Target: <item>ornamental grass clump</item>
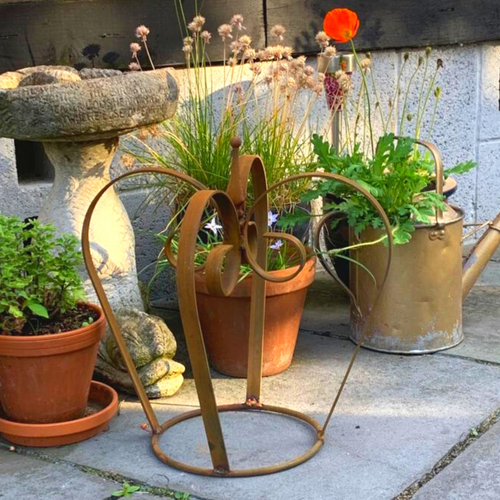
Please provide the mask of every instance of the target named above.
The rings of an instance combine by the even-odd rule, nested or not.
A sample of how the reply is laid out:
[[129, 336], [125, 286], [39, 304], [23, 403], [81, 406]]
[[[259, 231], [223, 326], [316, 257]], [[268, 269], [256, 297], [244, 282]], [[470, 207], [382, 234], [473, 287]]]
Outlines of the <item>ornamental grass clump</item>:
[[16, 217], [0, 215], [0, 335], [36, 335], [64, 331], [78, 328], [95, 320], [95, 314], [78, 305], [85, 299], [83, 284], [78, 271], [83, 262], [76, 237], [67, 233], [56, 238], [54, 226], [44, 225], [36, 220], [25, 222]]
[[[273, 43], [261, 50], [254, 48], [252, 39], [246, 32], [243, 16], [236, 14], [225, 24], [219, 26], [215, 35], [205, 29], [206, 19], [199, 14], [188, 23], [181, 9], [178, 13], [183, 25], [183, 47], [186, 68], [181, 74], [181, 96], [177, 115], [160, 126], [155, 133], [154, 147], [137, 135], [135, 142], [130, 144], [128, 150], [142, 166], [159, 165], [179, 169], [212, 189], [225, 190], [229, 181], [231, 147], [230, 140], [237, 135], [242, 138], [241, 153], [257, 154], [263, 159], [269, 186], [291, 175], [311, 171], [314, 165], [310, 139], [313, 132], [321, 132], [320, 127], [311, 126], [312, 112], [323, 90], [324, 77], [307, 64], [304, 56], [292, 58], [292, 48], [284, 44], [287, 30], [281, 25], [274, 26], [270, 32]], [[308, 183], [302, 182], [291, 186], [283, 186], [270, 193], [272, 206], [281, 214], [299, 202], [301, 193], [307, 189]], [[223, 67], [213, 67], [206, 51], [214, 36], [219, 36], [223, 46]], [[177, 207], [182, 206], [191, 194], [181, 187], [173, 196]], [[216, 71], [220, 73], [221, 83], [216, 83], [213, 76]], [[138, 50], [133, 50], [134, 62], [136, 65]]]

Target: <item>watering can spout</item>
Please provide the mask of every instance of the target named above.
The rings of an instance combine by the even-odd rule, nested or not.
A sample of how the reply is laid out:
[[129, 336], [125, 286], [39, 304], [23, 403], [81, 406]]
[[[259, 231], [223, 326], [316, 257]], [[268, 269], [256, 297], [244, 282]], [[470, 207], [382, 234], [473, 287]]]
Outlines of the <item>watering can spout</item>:
[[500, 213], [499, 213], [479, 240], [474, 246], [465, 260], [463, 268], [462, 287], [462, 297], [465, 299], [481, 273], [489, 261], [500, 244]]

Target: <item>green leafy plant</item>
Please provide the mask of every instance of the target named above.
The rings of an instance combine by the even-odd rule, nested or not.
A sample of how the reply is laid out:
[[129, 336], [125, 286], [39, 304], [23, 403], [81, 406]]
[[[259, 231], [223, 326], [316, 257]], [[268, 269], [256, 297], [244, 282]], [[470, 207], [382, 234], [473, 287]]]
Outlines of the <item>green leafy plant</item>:
[[83, 263], [77, 240], [73, 235], [66, 234], [56, 237], [54, 226], [44, 225], [35, 220], [24, 222], [18, 218], [0, 215], [0, 333], [18, 335], [28, 330], [28, 334], [36, 335], [41, 320], [49, 320], [75, 308], [78, 302], [85, 299], [83, 285], [77, 269]]
[[[385, 210], [392, 227], [395, 244], [406, 244], [410, 239], [417, 223], [430, 224], [435, 216], [437, 208], [445, 209], [444, 199], [434, 191], [426, 189], [433, 183], [434, 164], [430, 155], [415, 152], [415, 140], [407, 137], [397, 138], [390, 132], [380, 137], [373, 158], [367, 157], [360, 149], [359, 143], [351, 152], [340, 153], [321, 136], [314, 135], [312, 141], [319, 168], [327, 172], [341, 175], [356, 182], [376, 198]], [[325, 210], [334, 210], [344, 212], [350, 225], [357, 234], [369, 227], [383, 228], [382, 221], [376, 211], [364, 196], [341, 183], [334, 181], [324, 181], [302, 196], [309, 201], [320, 196], [331, 194], [340, 201], [324, 205]], [[297, 213], [282, 219], [281, 225], [285, 227], [295, 224], [309, 215]], [[464, 173], [474, 166], [474, 162], [466, 162], [446, 171], [454, 173]]]
[[122, 488], [119, 490], [112, 493], [112, 496], [115, 497], [119, 498], [124, 497], [132, 497], [133, 493], [134, 493], [140, 490], [141, 488], [140, 486], [132, 485], [127, 482], [124, 482]]

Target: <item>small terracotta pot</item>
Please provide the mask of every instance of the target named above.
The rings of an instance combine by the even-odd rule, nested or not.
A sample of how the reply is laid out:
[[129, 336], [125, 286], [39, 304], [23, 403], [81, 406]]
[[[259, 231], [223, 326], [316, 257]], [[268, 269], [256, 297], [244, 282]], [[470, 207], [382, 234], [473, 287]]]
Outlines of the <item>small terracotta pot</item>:
[[[200, 321], [209, 358], [212, 366], [220, 373], [235, 377], [247, 377], [248, 348], [252, 275], [238, 284], [230, 297], [217, 297], [209, 294], [205, 282], [205, 275], [198, 272], [195, 276], [196, 282], [197, 298]], [[292, 280], [282, 283], [267, 282], [266, 289], [265, 324], [263, 357], [263, 376], [275, 375], [285, 370], [290, 366], [296, 344], [303, 309], [308, 288], [314, 280], [316, 267], [316, 257], [314, 256], [307, 261], [303, 270]], [[284, 276], [290, 274], [294, 268], [273, 272], [273, 274]]]
[[64, 422], [82, 417], [87, 405], [91, 381], [100, 340], [105, 332], [105, 316], [98, 306], [88, 304], [100, 314], [98, 320], [88, 326], [69, 332], [29, 337], [0, 335], [0, 402], [6, 417], [11, 421], [23, 423], [49, 423]]

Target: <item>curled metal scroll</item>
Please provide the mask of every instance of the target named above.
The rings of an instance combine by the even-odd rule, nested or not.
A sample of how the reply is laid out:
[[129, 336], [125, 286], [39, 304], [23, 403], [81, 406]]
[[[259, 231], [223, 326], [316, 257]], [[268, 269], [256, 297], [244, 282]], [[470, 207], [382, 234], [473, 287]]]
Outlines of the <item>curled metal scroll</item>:
[[[145, 168], [124, 174], [107, 184], [91, 203], [84, 220], [82, 235], [82, 248], [86, 267], [137, 393], [153, 432], [152, 441], [153, 450], [162, 461], [181, 470], [198, 474], [223, 477], [239, 477], [269, 474], [288, 469], [306, 461], [316, 454], [324, 443], [325, 432], [346, 382], [364, 337], [369, 322], [368, 318], [327, 417], [323, 425], [308, 416], [290, 409], [266, 405], [260, 401], [262, 374], [262, 352], [263, 348], [266, 281], [287, 281], [293, 279], [303, 268], [307, 259], [307, 250], [298, 239], [286, 233], [276, 233], [268, 230], [268, 193], [286, 183], [307, 179], [327, 179], [344, 183], [364, 195], [382, 218], [389, 243], [386, 272], [379, 288], [379, 297], [385, 285], [392, 257], [392, 236], [388, 219], [375, 198], [363, 188], [352, 181], [335, 174], [316, 172], [293, 176], [268, 188], [263, 164], [258, 156], [239, 156], [238, 149], [241, 142], [232, 140], [233, 149], [230, 181], [226, 192], [210, 190], [197, 181], [178, 171], [164, 168]], [[167, 240], [165, 255], [177, 269], [177, 285], [182, 322], [201, 409], [180, 415], [160, 425], [143, 387], [92, 261], [89, 238], [92, 216], [98, 202], [109, 188], [122, 179], [134, 175], [152, 173], [166, 175], [188, 183], [197, 190], [191, 197], [181, 223], [177, 256], [170, 249], [171, 239]], [[223, 227], [223, 242], [210, 251], [204, 266], [208, 291], [214, 295], [229, 296], [239, 280], [240, 263], [247, 262], [253, 270], [248, 368], [246, 401], [240, 404], [217, 406], [196, 303], [195, 275], [201, 268], [195, 265], [196, 242], [207, 205], [216, 208]], [[231, 471], [219, 416], [223, 411], [263, 411], [290, 416], [306, 422], [314, 433], [315, 441], [309, 450], [294, 459], [276, 465]], [[212, 461], [213, 468], [203, 468], [179, 462], [165, 453], [159, 445], [159, 435], [180, 422], [202, 416]], [[301, 261], [289, 274], [279, 278], [267, 271], [268, 240], [274, 238], [286, 239], [297, 251]], [[248, 212], [245, 207], [249, 175], [252, 179], [255, 202]]]

